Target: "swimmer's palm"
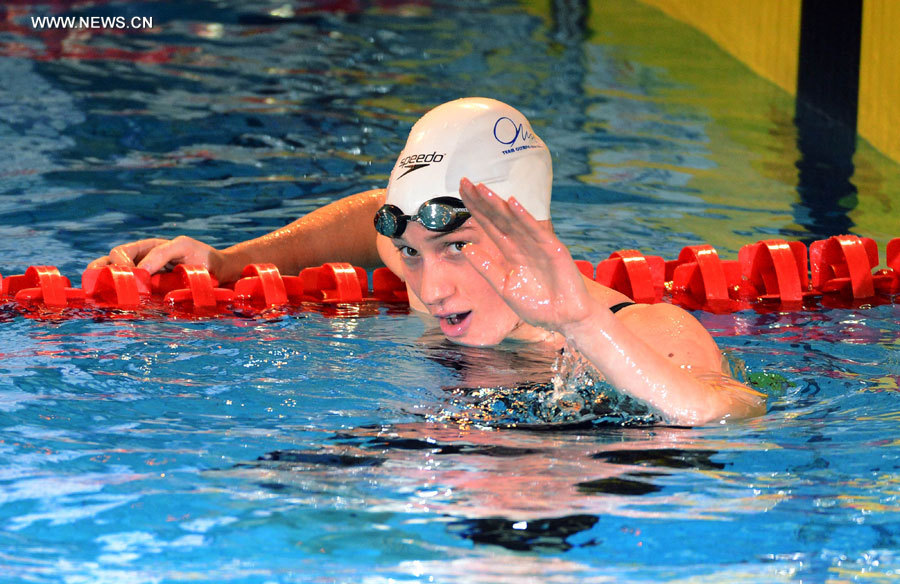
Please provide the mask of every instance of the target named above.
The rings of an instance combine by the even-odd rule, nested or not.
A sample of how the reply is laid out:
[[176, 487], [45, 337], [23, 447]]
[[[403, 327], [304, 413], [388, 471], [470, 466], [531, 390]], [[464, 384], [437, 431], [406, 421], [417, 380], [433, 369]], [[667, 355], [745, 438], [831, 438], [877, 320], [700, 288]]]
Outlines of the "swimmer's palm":
[[481, 269], [482, 273], [515, 312], [529, 324], [552, 330], [558, 330], [566, 325], [582, 320], [589, 315], [589, 296], [582, 277], [566, 247], [553, 234], [546, 234], [553, 239], [537, 244], [533, 242], [514, 242], [509, 239], [504, 243], [504, 260], [494, 263], [497, 270]]
[[466, 246], [466, 256], [471, 262], [521, 318], [530, 324], [552, 330], [559, 330], [566, 325], [582, 320], [590, 314], [591, 300], [582, 276], [565, 246], [549, 229], [538, 222], [512, 198], [508, 204], [482, 185], [469, 187], [464, 180], [460, 191], [473, 215], [499, 250], [502, 257], [493, 257], [478, 245]]

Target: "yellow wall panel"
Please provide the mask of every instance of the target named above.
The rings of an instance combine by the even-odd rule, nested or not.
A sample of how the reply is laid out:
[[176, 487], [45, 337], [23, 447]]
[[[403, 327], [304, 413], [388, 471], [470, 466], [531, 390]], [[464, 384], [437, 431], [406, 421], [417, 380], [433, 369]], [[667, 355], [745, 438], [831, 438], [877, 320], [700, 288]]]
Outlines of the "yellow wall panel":
[[797, 73], [801, 0], [642, 0], [647, 4], [657, 7], [671, 17], [697, 28], [759, 75], [773, 82], [791, 94], [795, 93]]
[[[679, 82], [658, 98], [660, 108], [677, 109], [680, 104], [708, 111], [714, 122], [704, 128], [715, 147], [708, 158], [725, 171], [707, 174], [686, 168], [693, 176], [691, 184], [709, 202], [718, 203], [716, 192], [728, 193], [733, 186], [717, 182], [723, 175], [738, 183], [752, 184], [755, 176], [763, 183], [752, 193], [759, 208], [771, 208], [775, 217], [782, 201], [796, 201], [797, 168], [784, 162], [800, 159], [793, 117], [799, 47], [800, 0], [591, 0], [590, 27], [597, 35], [596, 41], [615, 47], [617, 52], [651, 67], [658, 67]], [[855, 170], [852, 180], [858, 189], [856, 208], [849, 212], [857, 233], [875, 238], [882, 250], [887, 241], [897, 235], [900, 182], [900, 143], [900, 35], [892, 36], [891, 31], [900, 27], [900, 0], [864, 0], [860, 103], [860, 141], [853, 159]], [[737, 245], [740, 238], [715, 220], [685, 218], [685, 228], [704, 235], [710, 243], [721, 249]], [[776, 83], [768, 88], [747, 81], [746, 69]], [[722, 59], [716, 52], [731, 54], [736, 59]], [[765, 140], [755, 129], [768, 128]], [[603, 93], [606, 89], [600, 87], [589, 90]], [[773, 224], [773, 230], [790, 226]], [[722, 51], [709, 51], [710, 44]]]
[[861, 50], [858, 126], [859, 133], [878, 149], [895, 160], [900, 161], [900, 37], [897, 33], [900, 22], [900, 3], [893, 0], [866, 0], [863, 5], [863, 36]]
[[[646, 4], [656, 7], [671, 17], [690, 25], [699, 30], [758, 74], [775, 83], [793, 96], [796, 92], [801, 0], [640, 0]], [[863, 13], [859, 97], [858, 128], [859, 135], [893, 160], [900, 161], [900, 36], [896, 33], [900, 25], [900, 2], [893, 0], [866, 0], [863, 4]]]

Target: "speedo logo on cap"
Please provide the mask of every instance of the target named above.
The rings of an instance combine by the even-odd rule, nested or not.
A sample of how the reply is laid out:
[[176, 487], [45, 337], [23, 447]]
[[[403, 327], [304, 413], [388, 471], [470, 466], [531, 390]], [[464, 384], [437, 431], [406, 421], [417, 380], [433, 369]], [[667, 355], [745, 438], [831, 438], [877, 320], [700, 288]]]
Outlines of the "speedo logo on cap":
[[433, 152], [426, 154], [413, 154], [400, 159], [397, 164], [398, 168], [405, 168], [405, 172], [397, 177], [398, 179], [416, 170], [429, 166], [434, 163], [441, 163], [446, 154]]

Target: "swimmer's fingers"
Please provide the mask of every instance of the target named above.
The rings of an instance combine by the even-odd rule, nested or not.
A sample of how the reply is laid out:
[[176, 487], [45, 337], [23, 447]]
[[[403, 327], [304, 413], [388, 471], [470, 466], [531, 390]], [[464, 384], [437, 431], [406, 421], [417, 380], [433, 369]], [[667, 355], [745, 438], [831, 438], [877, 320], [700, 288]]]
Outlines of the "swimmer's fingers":
[[567, 250], [548, 226], [539, 223], [514, 197], [506, 202], [482, 184], [475, 186], [465, 178], [461, 182], [460, 193], [469, 210], [506, 259], [512, 264], [521, 265], [528, 265], [545, 274], [556, 273], [568, 276], [576, 269]]
[[87, 268], [101, 268], [107, 265], [116, 265], [130, 267], [135, 267], [138, 262], [153, 248], [167, 241], [167, 240], [159, 238], [152, 238], [133, 242], [114, 247], [107, 255], [92, 261]]
[[137, 264], [138, 268], [145, 269], [152, 274], [159, 271], [168, 264], [183, 264], [196, 265], [210, 268], [209, 255], [216, 250], [212, 247], [194, 239], [184, 236], [179, 236], [171, 240], [145, 240], [141, 243], [156, 241], [156, 245], [147, 244], [146, 251], [140, 254], [142, 258]]
[[169, 241], [161, 238], [150, 238], [119, 246], [110, 251], [110, 257], [112, 262], [119, 265], [134, 266], [139, 266], [141, 261], [154, 249]]
[[513, 198], [505, 202], [483, 185], [474, 186], [466, 180], [461, 182], [460, 193], [469, 210], [499, 251], [500, 257], [493, 257], [491, 251], [480, 245], [467, 245], [464, 249], [465, 258], [498, 292], [512, 309], [526, 322], [549, 330], [561, 330], [567, 323], [579, 321], [591, 310], [591, 299], [583, 278], [566, 247], [547, 227], [536, 220]]
[[464, 178], [460, 185], [460, 193], [471, 214], [485, 230], [490, 237], [499, 245], [511, 243], [543, 243], [546, 238], [547, 230], [542, 227], [519, 202], [512, 198], [507, 203], [483, 184], [473, 185], [469, 180]]
[[492, 256], [484, 252], [480, 246], [468, 245], [464, 247], [463, 252], [469, 262], [485, 279], [497, 292], [503, 295], [507, 287], [510, 271], [504, 262], [499, 262]]
[[107, 256], [96, 259], [89, 263], [88, 268], [100, 268], [110, 264], [144, 269], [152, 274], [158, 272], [168, 265], [173, 264], [185, 264], [202, 266], [211, 269], [211, 257], [218, 251], [209, 245], [185, 236], [180, 236], [171, 240], [156, 238], [145, 239], [121, 245], [112, 249]]
[[109, 256], [103, 256], [92, 261], [87, 265], [87, 269], [92, 269], [101, 268], [111, 264], [112, 263]]
[[499, 212], [491, 210], [499, 203], [503, 203], [495, 194], [488, 190], [486, 196], [481, 194], [472, 182], [466, 178], [460, 180], [460, 195], [472, 217], [476, 220], [486, 233], [496, 244], [500, 245], [506, 240], [507, 236], [492, 219], [491, 214]]
[[476, 186], [466, 179], [462, 179], [460, 187], [460, 193], [472, 216], [482, 228], [487, 236], [497, 247], [507, 265], [532, 265], [542, 272], [546, 267], [545, 262], [549, 259], [539, 242], [535, 239], [536, 235], [529, 224], [523, 225], [521, 219], [515, 215], [507, 203], [485, 186], [480, 184]]

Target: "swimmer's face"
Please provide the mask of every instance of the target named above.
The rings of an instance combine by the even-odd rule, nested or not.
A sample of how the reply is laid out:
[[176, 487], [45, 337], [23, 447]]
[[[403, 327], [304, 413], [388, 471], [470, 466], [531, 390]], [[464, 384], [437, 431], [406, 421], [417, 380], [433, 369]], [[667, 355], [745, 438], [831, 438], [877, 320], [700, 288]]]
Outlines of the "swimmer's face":
[[457, 229], [447, 233], [430, 231], [418, 223], [409, 223], [401, 237], [392, 239], [403, 261], [406, 281], [415, 295], [422, 301], [430, 314], [438, 318], [442, 332], [450, 341], [471, 346], [486, 346], [499, 344], [521, 325], [517, 315], [467, 260], [462, 251], [465, 245], [477, 245], [496, 261], [503, 261], [500, 251], [474, 219], [470, 219]]

